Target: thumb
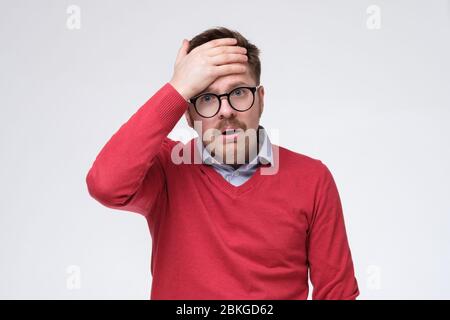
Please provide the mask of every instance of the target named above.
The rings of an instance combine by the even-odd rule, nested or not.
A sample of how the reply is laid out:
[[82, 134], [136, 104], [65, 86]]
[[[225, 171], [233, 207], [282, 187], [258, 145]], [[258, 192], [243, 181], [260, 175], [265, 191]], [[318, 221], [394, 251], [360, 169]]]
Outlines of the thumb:
[[189, 41], [185, 39], [183, 39], [182, 45], [179, 50], [177, 56], [176, 60], [176, 64], [178, 64], [181, 60], [183, 58], [187, 55], [188, 45], [189, 45]]

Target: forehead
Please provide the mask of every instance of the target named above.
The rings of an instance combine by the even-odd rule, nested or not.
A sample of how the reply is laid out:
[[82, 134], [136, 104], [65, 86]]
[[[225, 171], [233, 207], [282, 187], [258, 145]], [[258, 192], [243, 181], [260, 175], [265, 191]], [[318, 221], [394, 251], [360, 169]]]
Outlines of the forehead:
[[252, 86], [256, 85], [255, 81], [252, 76], [248, 65], [245, 73], [237, 74], [232, 74], [220, 77], [210, 84], [210, 86], [204, 90], [204, 92], [219, 93], [224, 92], [238, 85], [247, 85]]

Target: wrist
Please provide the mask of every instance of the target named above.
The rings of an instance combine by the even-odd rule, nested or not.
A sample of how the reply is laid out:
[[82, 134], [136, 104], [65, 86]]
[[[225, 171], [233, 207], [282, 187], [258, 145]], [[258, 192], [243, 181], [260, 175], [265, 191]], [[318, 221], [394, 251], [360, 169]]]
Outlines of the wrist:
[[189, 95], [188, 91], [174, 81], [172, 80], [168, 82], [172, 85], [172, 87], [187, 101], [190, 97], [190, 93]]

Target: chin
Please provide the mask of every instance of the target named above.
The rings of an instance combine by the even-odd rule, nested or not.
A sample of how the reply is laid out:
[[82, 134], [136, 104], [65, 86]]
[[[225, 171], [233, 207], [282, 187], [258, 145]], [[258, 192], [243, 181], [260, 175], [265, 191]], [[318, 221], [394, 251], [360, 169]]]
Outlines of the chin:
[[244, 164], [246, 159], [246, 150], [247, 146], [242, 140], [238, 142], [237, 141], [233, 142], [225, 142], [216, 138], [212, 142], [207, 144], [211, 153], [218, 159], [222, 159], [222, 163], [233, 164]]
[[245, 152], [245, 148], [240, 147], [237, 143], [227, 143], [224, 148], [224, 151], [228, 158], [226, 159], [229, 159], [227, 163], [230, 164], [244, 164], [246, 159], [245, 158], [246, 154]]

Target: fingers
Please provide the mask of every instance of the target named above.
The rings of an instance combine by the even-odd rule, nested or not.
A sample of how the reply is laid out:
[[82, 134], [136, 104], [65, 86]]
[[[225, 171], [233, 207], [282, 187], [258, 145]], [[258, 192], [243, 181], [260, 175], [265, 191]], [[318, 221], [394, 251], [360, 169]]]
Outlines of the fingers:
[[246, 65], [241, 63], [231, 63], [233, 64], [228, 64], [217, 66], [216, 66], [214, 70], [214, 74], [217, 78], [218, 77], [224, 76], [230, 74], [235, 74], [244, 73], [248, 70], [247, 69]]
[[221, 39], [217, 39], [211, 40], [193, 49], [191, 52], [196, 51], [200, 51], [209, 49], [221, 46], [230, 46], [235, 45], [237, 44], [237, 40], [234, 38], [219, 38]]
[[218, 39], [215, 39], [208, 42], [204, 44], [205, 48], [207, 49], [216, 47], [220, 46], [233, 45], [237, 44], [237, 40], [234, 38], [222, 38]]
[[220, 47], [215, 47], [207, 50], [207, 55], [210, 56], [215, 56], [221, 54], [228, 53], [245, 54], [247, 53], [247, 49], [245, 47], [235, 46], [218, 46]]
[[187, 52], [189, 45], [189, 41], [184, 39], [178, 52], [174, 69], [174, 74], [171, 81], [176, 84], [179, 84], [179, 91], [185, 91], [184, 96], [193, 96], [216, 78], [230, 74], [237, 74], [247, 72], [248, 60], [246, 49], [237, 45], [237, 40], [233, 38], [222, 38], [212, 40], [194, 48], [188, 55]]
[[243, 63], [247, 61], [248, 59], [246, 55], [242, 54], [235, 54], [231, 53], [229, 54], [220, 54], [216, 56], [212, 57], [210, 57], [210, 63], [217, 66], [220, 65], [235, 63], [239, 63], [239, 62]]
[[189, 41], [185, 39], [183, 39], [182, 44], [178, 52], [176, 59], [176, 64], [178, 64], [181, 60], [182, 59], [187, 55], [187, 50], [189, 45]]

